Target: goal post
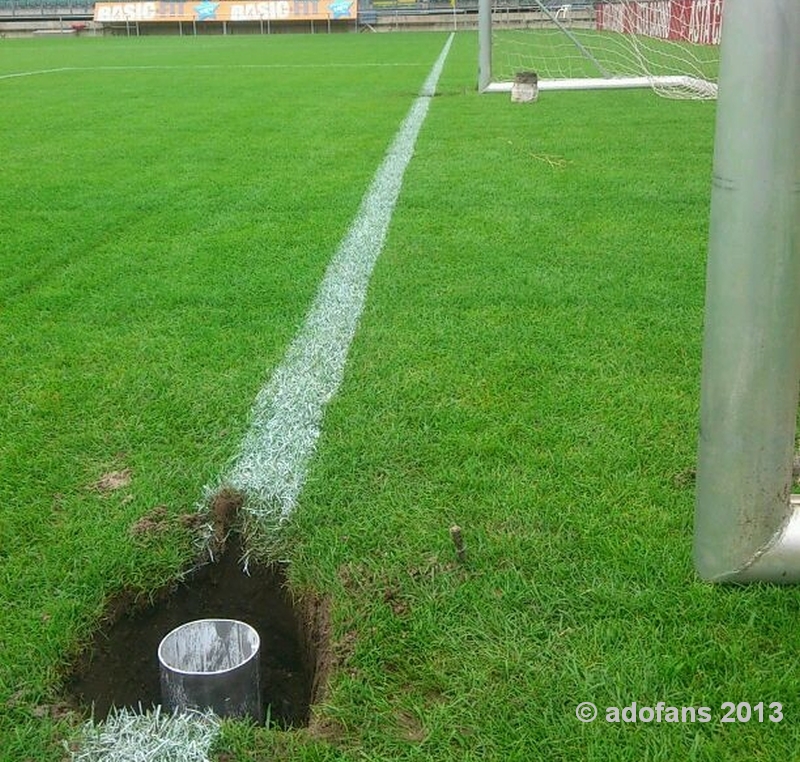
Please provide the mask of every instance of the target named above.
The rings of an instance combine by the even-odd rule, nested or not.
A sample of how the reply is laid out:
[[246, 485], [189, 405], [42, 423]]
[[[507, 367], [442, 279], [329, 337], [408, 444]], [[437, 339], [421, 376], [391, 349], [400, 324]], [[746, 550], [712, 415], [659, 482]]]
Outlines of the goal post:
[[800, 300], [796, 289], [800, 281], [800, 2], [796, 0], [726, 0], [719, 80], [707, 272], [694, 537], [694, 563], [701, 578], [715, 582], [800, 582], [800, 496], [792, 495], [800, 365]]
[[484, 92], [506, 92], [511, 90], [515, 74], [525, 71], [536, 71], [540, 90], [574, 89], [651, 88], [662, 96], [677, 98], [709, 99], [715, 97], [723, 0], [598, 0], [594, 2], [556, 3], [550, 0], [479, 0], [479, 91]]

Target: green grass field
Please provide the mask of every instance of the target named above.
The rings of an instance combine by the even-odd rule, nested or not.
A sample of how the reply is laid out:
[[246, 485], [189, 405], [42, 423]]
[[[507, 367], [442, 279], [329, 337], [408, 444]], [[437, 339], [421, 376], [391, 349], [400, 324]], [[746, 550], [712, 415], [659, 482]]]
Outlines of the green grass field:
[[[530, 107], [475, 93], [476, 40], [468, 33], [457, 35], [411, 162], [339, 394], [331, 403], [304, 493], [282, 543], [294, 592], [329, 597], [335, 667], [309, 730], [280, 731], [227, 723], [216, 745], [216, 760], [496, 760], [500, 761], [791, 760], [800, 746], [795, 655], [800, 649], [797, 588], [708, 586], [695, 579], [690, 559], [704, 277], [714, 105], [660, 100], [648, 92], [549, 93]], [[0, 546], [0, 760], [59, 762], [82, 719], [59, 709], [65, 668], [96, 627], [105, 601], [125, 587], [147, 592], [179, 573], [192, 558], [192, 538], [178, 523], [235, 457], [255, 395], [280, 361], [381, 159], [444, 43], [444, 34], [255, 37], [7, 40], [0, 42], [0, 75], [53, 69], [58, 72], [0, 79]], [[606, 723], [605, 708], [659, 703], [712, 708], [708, 723]], [[719, 723], [724, 702], [783, 702], [782, 722]], [[132, 536], [130, 526], [161, 505], [175, 525], [154, 539]], [[463, 528], [469, 561], [457, 564], [448, 531], [455, 522]], [[97, 485], [108, 472], [126, 473], [128, 485], [110, 493]], [[589, 700], [601, 709], [595, 723], [578, 722], [575, 707]]]

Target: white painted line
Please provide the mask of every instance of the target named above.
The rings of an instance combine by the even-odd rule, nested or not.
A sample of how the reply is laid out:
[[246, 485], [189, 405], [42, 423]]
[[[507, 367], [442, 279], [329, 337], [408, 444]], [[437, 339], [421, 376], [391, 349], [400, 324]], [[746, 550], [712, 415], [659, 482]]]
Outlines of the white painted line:
[[137, 70], [202, 70], [225, 69], [318, 69], [357, 68], [387, 68], [410, 67], [419, 67], [423, 65], [415, 62], [375, 62], [341, 63], [331, 62], [329, 63], [283, 64], [279, 63], [265, 64], [204, 64], [182, 65], [108, 65], [89, 67], [69, 67], [69, 71], [114, 71]]
[[158, 707], [145, 713], [124, 709], [113, 711], [105, 722], [96, 724], [91, 720], [84, 723], [80, 749], [70, 750], [71, 762], [136, 762], [150, 760], [174, 760], [178, 762], [208, 762], [208, 752], [219, 731], [219, 720], [211, 711], [171, 715]]
[[64, 72], [74, 70], [70, 67], [62, 67], [58, 68], [55, 68], [12, 73], [4, 74], [0, 74], [0, 80], [7, 79], [25, 77], [55, 73]]
[[265, 70], [280, 69], [346, 69], [420, 67], [422, 64], [411, 62], [378, 62], [338, 63], [332, 62], [324, 64], [209, 64], [183, 65], [104, 65], [88, 67], [65, 67], [0, 74], [0, 80], [35, 76], [48, 74], [63, 73], [108, 72], [141, 71], [209, 70], [218, 69], [224, 70], [233, 69]]
[[257, 396], [252, 413], [251, 427], [243, 441], [239, 456], [225, 482], [247, 495], [247, 509], [261, 517], [286, 517], [293, 511], [304, 482], [307, 468], [316, 446], [326, 406], [336, 393], [342, 380], [348, 351], [361, 315], [372, 270], [383, 246], [404, 176], [453, 39], [451, 34], [397, 134], [362, 201], [359, 211], [332, 259], [303, 326], [289, 347], [283, 361]]

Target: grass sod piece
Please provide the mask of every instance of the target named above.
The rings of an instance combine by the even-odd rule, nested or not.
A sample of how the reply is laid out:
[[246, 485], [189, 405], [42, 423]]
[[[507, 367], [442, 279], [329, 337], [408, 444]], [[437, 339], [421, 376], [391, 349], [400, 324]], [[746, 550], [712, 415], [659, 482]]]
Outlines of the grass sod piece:
[[[253, 398], [301, 320], [330, 255], [353, 216], [364, 190], [445, 37], [435, 35], [401, 39], [309, 38], [203, 41], [202, 51], [173, 39], [143, 41], [82, 40], [67, 54], [63, 45], [16, 40], [0, 54], [0, 72], [18, 70], [30, 43], [38, 67], [46, 69], [46, 56], [87, 70], [0, 81], [5, 102], [15, 103], [0, 116], [7, 145], [0, 202], [1, 278], [0, 375], [3, 385], [0, 445], [0, 591], [3, 615], [0, 679], [0, 749], [12, 759], [61, 759], [57, 740], [70, 719], [58, 704], [60, 675], [68, 659], [95, 625], [105, 598], [127, 586], [146, 593], [174, 576], [193, 554], [191, 541], [178, 522], [222, 471], [241, 440]], [[130, 528], [161, 505], [169, 518], [156, 534], [133, 535]], [[146, 63], [173, 68], [131, 71], [106, 68], [130, 64], [140, 54]], [[129, 481], [116, 489], [99, 488], [102, 476], [129, 473]], [[208, 68], [218, 49], [221, 68]], [[256, 62], [282, 67], [255, 69]]]

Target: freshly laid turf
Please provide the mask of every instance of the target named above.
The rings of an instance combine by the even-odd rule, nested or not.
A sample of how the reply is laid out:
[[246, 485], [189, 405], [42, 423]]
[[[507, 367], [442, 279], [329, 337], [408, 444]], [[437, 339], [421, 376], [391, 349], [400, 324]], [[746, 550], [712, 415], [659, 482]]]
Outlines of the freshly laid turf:
[[[697, 582], [690, 560], [704, 272], [714, 104], [665, 102], [646, 92], [551, 94], [525, 107], [474, 93], [475, 40], [458, 35], [411, 163], [340, 392], [329, 408], [316, 460], [283, 544], [296, 594], [328, 596], [333, 667], [310, 729], [285, 732], [227, 723], [216, 747], [219, 760], [789, 760], [800, 743], [796, 713], [797, 589], [767, 587], [719, 588]], [[106, 597], [128, 584], [147, 591], [175, 573], [192, 553], [186, 532], [132, 537], [129, 526], [161, 503], [173, 517], [189, 509], [234, 454], [256, 391], [280, 358], [381, 157], [443, 43], [441, 34], [333, 38], [23, 42], [0, 50], [0, 73], [41, 65], [45, 56], [67, 61], [198, 63], [198, 43], [206, 62], [387, 60], [417, 66], [249, 72], [234, 84], [225, 69], [87, 72], [1, 80], [0, 126], [8, 144], [0, 187], [0, 500], [0, 612], [0, 759], [60, 760], [59, 739], [73, 737], [77, 720], [56, 708], [63, 666], [92, 629]], [[711, 722], [605, 722], [606, 708], [709, 706]], [[724, 702], [783, 702], [782, 722], [719, 723]], [[459, 564], [448, 531], [461, 525], [468, 561]], [[601, 710], [593, 724], [578, 721], [575, 707], [590, 700]], [[111, 492], [100, 477], [128, 469], [131, 483]]]

